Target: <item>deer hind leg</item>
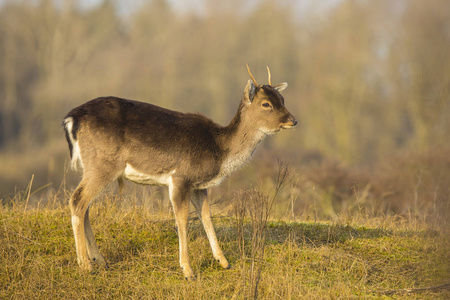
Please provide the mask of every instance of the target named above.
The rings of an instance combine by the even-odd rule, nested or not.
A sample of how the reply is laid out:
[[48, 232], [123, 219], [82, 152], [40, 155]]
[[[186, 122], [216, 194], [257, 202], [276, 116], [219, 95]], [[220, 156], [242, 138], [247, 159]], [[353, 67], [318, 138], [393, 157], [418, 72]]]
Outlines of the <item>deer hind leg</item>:
[[179, 243], [180, 263], [184, 275], [187, 280], [194, 280], [195, 276], [190, 266], [188, 253], [187, 238], [187, 228], [189, 213], [189, 189], [187, 185], [181, 180], [172, 177], [171, 181], [169, 184], [169, 194], [170, 198], [173, 208], [175, 216], [178, 232]]
[[106, 185], [100, 185], [96, 182], [83, 180], [76, 189], [70, 200], [70, 205], [72, 217], [72, 224], [75, 240], [78, 263], [83, 270], [92, 271], [92, 266], [89, 258], [89, 254], [95, 256], [96, 252], [98, 253], [98, 249], [89, 223], [88, 210], [90, 203], [95, 197]]
[[220, 246], [219, 245], [212, 222], [209, 204], [207, 198], [207, 190], [193, 190], [191, 196], [191, 200], [196, 210], [198, 216], [202, 222], [204, 228], [208, 238], [213, 254], [214, 258], [220, 263], [222, 267], [227, 269], [231, 267], [224, 255]]
[[88, 208], [85, 215], [85, 233], [87, 244], [87, 251], [90, 261], [94, 262], [102, 266], [107, 266], [106, 262], [102, 255], [100, 253], [97, 245], [95, 239], [90, 223], [89, 218], [89, 208]]

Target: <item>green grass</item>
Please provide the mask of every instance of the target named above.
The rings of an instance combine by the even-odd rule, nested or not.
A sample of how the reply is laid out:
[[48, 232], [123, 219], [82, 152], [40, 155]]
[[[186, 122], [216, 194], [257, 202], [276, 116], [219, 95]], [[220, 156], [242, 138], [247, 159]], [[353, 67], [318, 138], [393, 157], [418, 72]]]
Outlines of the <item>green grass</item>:
[[[119, 298], [152, 299], [238, 299], [253, 298], [256, 290], [259, 299], [300, 299], [397, 298], [450, 299], [449, 287], [408, 293], [401, 289], [430, 287], [450, 282], [450, 246], [445, 234], [440, 230], [431, 230], [424, 224], [412, 223], [398, 217], [366, 218], [356, 216], [352, 219], [330, 221], [302, 222], [269, 221], [266, 229], [264, 255], [261, 262], [252, 251], [253, 220], [246, 219], [239, 231], [240, 223], [233, 217], [221, 217], [214, 220], [218, 237], [226, 256], [233, 266], [231, 270], [224, 270], [213, 259], [207, 238], [199, 221], [191, 221], [189, 229], [189, 249], [192, 267], [198, 276], [195, 282], [185, 281], [178, 263], [178, 242], [174, 220], [168, 215], [155, 215], [140, 206], [122, 208], [113, 201], [106, 199], [93, 205], [91, 211], [92, 224], [101, 251], [109, 263], [110, 269], [97, 269], [91, 274], [80, 271], [77, 265], [68, 205], [51, 205], [47, 207], [24, 210], [25, 204], [15, 203], [0, 206], [0, 299], [115, 299]], [[384, 291], [397, 290], [392, 296]], [[260, 281], [255, 279], [260, 268]], [[238, 233], [242, 232], [243, 244]]]

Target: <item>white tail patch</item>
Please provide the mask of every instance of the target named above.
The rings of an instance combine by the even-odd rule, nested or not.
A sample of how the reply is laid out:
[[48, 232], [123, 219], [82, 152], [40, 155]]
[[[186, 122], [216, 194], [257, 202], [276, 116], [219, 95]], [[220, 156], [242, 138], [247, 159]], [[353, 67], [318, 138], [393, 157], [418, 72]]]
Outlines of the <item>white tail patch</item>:
[[65, 127], [68, 133], [68, 135], [72, 145], [72, 150], [71, 167], [74, 171], [78, 169], [78, 160], [80, 164], [83, 169], [83, 162], [82, 164], [80, 149], [78, 141], [74, 139], [72, 131], [73, 129], [73, 119], [74, 118], [70, 117], [64, 120]]

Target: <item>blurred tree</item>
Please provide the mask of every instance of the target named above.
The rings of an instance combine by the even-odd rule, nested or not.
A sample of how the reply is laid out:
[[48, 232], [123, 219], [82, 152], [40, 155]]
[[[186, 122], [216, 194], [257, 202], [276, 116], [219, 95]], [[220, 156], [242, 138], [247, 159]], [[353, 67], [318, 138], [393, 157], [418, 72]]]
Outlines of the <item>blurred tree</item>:
[[374, 51], [375, 38], [373, 25], [376, 20], [376, 15], [372, 15], [372, 3], [351, 0], [340, 2], [334, 10], [320, 23], [307, 31], [299, 55], [301, 62], [300, 70], [302, 74], [296, 83], [306, 99], [300, 112], [308, 128], [305, 132], [305, 143], [310, 147], [316, 147], [327, 155], [349, 162], [362, 161], [375, 154], [374, 141], [387, 131], [384, 127], [382, 109], [385, 109], [379, 101], [376, 88], [380, 79], [374, 71], [378, 61]]
[[[19, 157], [30, 156], [30, 149], [54, 149], [43, 153], [66, 153], [60, 121], [70, 108], [95, 97], [113, 95], [150, 102], [172, 109], [188, 112], [201, 112], [222, 124], [228, 123], [235, 112], [247, 80], [245, 64], [249, 64], [259, 83], [267, 83], [266, 65], [270, 66], [274, 82], [287, 81], [290, 85], [284, 94], [289, 108], [301, 124], [295, 131], [266, 140], [265, 146], [288, 147], [298, 156], [301, 149], [315, 150], [325, 156], [351, 163], [371, 162], [408, 147], [423, 149], [449, 145], [450, 127], [450, 65], [449, 61], [450, 37], [449, 1], [443, 0], [424, 2], [419, 0], [377, 1], [345, 0], [337, 1], [326, 10], [317, 9], [324, 2], [311, 1], [309, 6], [299, 6], [296, 1], [236, 1], [205, 0], [186, 6], [187, 10], [180, 11], [168, 0], [144, 0], [127, 15], [117, 9], [120, 0], [105, 0], [95, 6], [81, 7], [78, 0], [37, 0], [33, 1], [5, 1], [0, 7], [0, 162], [9, 160], [12, 153], [19, 152], [15, 169], [29, 168]], [[299, 8], [309, 7], [307, 12], [299, 12]], [[12, 176], [8, 168], [3, 176]]]
[[450, 126], [450, 22], [449, 14], [450, 10], [450, 2], [445, 0], [438, 0], [427, 3], [419, 0], [406, 1], [397, 31], [397, 37], [391, 46], [389, 63], [391, 87], [394, 97], [401, 101], [403, 109], [407, 114], [409, 123], [413, 131], [410, 143], [416, 149], [425, 149], [431, 146], [449, 146]]
[[23, 127], [26, 122], [25, 116], [29, 113], [29, 107], [31, 100], [29, 96], [29, 90], [25, 88], [29, 82], [35, 77], [36, 70], [35, 63], [31, 57], [29, 48], [33, 43], [25, 37], [29, 36], [30, 27], [22, 25], [23, 21], [27, 19], [31, 9], [18, 4], [5, 4], [0, 11], [0, 114], [0, 149], [5, 147], [15, 142]]
[[82, 12], [77, 8], [76, 1], [64, 1], [62, 6], [57, 6], [53, 0], [39, 1], [35, 4], [23, 2], [19, 4], [11, 3], [6, 4], [1, 10], [0, 39], [5, 41], [1, 43], [4, 54], [3, 59], [0, 63], [3, 67], [3, 75], [0, 83], [3, 87], [5, 100], [2, 104], [1, 117], [4, 123], [3, 136], [13, 140], [19, 139], [21, 145], [45, 144], [59, 133], [59, 126], [55, 126], [56, 120], [60, 120], [64, 110], [71, 106], [67, 102], [79, 93], [82, 80], [95, 52], [102, 51], [102, 47], [107, 45], [117, 31], [119, 23], [113, 6], [110, 1], [106, 1], [100, 6], [88, 12]]

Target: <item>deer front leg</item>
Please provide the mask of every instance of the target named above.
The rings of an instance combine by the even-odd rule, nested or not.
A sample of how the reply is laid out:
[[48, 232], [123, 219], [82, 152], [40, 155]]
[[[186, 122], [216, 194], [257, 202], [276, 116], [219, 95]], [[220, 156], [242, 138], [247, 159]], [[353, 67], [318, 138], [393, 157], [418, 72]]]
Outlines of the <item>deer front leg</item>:
[[169, 194], [172, 204], [175, 216], [178, 232], [179, 243], [180, 265], [183, 271], [184, 276], [188, 280], [194, 280], [195, 278], [194, 274], [190, 266], [188, 253], [187, 238], [187, 228], [189, 213], [189, 188], [183, 180], [173, 177], [169, 185]]
[[207, 198], [207, 190], [194, 190], [192, 193], [191, 200], [202, 223], [208, 238], [213, 254], [214, 258], [220, 263], [222, 267], [227, 269], [231, 267], [224, 255], [220, 246], [219, 245], [215, 232], [211, 218], [210, 207]]

